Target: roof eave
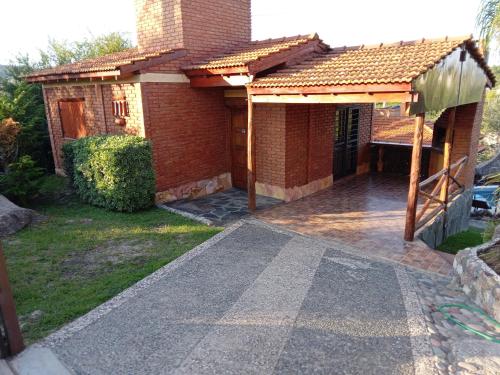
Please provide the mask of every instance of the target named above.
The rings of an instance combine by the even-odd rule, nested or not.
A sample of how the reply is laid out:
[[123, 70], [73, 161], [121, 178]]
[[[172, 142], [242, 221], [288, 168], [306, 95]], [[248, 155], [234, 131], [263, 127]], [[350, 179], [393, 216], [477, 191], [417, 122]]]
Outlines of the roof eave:
[[27, 82], [32, 83], [42, 83], [58, 81], [64, 81], [84, 79], [107, 79], [115, 77], [120, 77], [122, 74], [120, 70], [110, 70], [108, 71], [87, 72], [77, 73], [71, 73], [51, 74], [45, 75], [29, 76], [25, 78]]

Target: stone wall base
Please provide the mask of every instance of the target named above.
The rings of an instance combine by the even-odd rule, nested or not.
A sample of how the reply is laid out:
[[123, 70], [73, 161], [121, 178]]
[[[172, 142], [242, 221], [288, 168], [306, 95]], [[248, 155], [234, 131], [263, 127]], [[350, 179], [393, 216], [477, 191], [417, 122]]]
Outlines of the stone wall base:
[[445, 219], [443, 211], [439, 214], [428, 224], [421, 229], [417, 236], [431, 248], [436, 248], [448, 237], [468, 229], [472, 200], [472, 190], [467, 190], [455, 198], [448, 206], [445, 229], [443, 229], [443, 223]]
[[473, 248], [464, 249], [456, 254], [454, 261], [453, 268], [453, 281], [458, 284], [469, 297], [493, 318], [500, 322], [500, 277], [477, 255], [489, 249], [500, 245], [500, 238], [497, 238], [487, 243]]
[[157, 192], [155, 198], [156, 203], [164, 203], [182, 199], [192, 199], [197, 198], [221, 191], [228, 189], [232, 187], [231, 174], [227, 172], [209, 179], [206, 179], [178, 186], [161, 192]]
[[288, 202], [302, 198], [329, 187], [333, 185], [333, 177], [331, 174], [330, 176], [320, 179], [311, 182], [307, 184], [302, 186], [298, 186], [291, 188], [287, 188], [256, 182], [256, 193], [259, 195], [267, 196], [282, 200]]

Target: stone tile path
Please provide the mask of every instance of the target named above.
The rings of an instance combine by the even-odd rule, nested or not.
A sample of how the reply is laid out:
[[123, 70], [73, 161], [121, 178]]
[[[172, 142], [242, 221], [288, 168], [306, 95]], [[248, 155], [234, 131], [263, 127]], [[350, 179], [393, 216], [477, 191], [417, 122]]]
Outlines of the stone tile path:
[[[490, 342], [464, 330], [446, 319], [438, 309], [441, 304], [463, 304], [478, 308], [460, 289], [456, 289], [454, 285], [450, 283], [451, 279], [447, 277], [442, 277], [412, 270], [407, 271], [416, 286], [420, 304], [424, 313], [432, 348], [437, 360], [436, 364], [439, 374], [470, 374], [493, 375], [500, 374], [500, 344]], [[468, 310], [456, 308], [448, 310], [455, 317], [466, 324], [479, 331], [500, 339], [500, 329], [479, 315]]]
[[48, 348], [71, 373], [84, 374], [286, 374], [433, 374], [432, 352], [425, 334], [425, 322], [410, 283], [400, 281], [408, 278], [405, 269], [394, 263], [384, 262], [347, 253], [326, 242], [271, 228], [261, 223], [253, 222], [233, 226], [204, 245], [185, 255], [118, 296], [39, 343], [35, 349]]
[[[203, 218], [216, 225], [226, 225], [236, 221], [249, 215], [247, 196], [246, 191], [234, 188], [225, 191], [209, 195], [201, 198], [193, 199], [185, 199], [162, 205], [179, 211], [186, 212], [199, 218]], [[274, 206], [283, 202], [279, 199], [257, 195], [257, 211]]]
[[421, 241], [407, 242], [403, 240], [408, 184], [407, 179], [401, 176], [378, 174], [366, 174], [339, 180], [330, 188], [308, 197], [259, 212], [255, 215], [264, 221], [302, 233], [340, 241], [373, 255], [393, 260], [426, 270], [446, 275], [451, 272], [452, 259], [449, 255], [431, 249]]

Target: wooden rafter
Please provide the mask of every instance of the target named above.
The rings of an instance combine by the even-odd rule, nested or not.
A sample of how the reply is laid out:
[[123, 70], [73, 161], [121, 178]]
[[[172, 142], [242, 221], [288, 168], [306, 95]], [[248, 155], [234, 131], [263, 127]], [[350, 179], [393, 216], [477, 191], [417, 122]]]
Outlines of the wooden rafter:
[[65, 74], [49, 75], [43, 76], [39, 76], [27, 78], [27, 81], [33, 83], [37, 82], [58, 81], [72, 80], [92, 78], [100, 78], [104, 79], [109, 78], [119, 77], [121, 74], [120, 70], [110, 70], [112, 71], [93, 72], [85, 73]]
[[369, 92], [364, 93], [340, 93], [318, 94], [294, 94], [272, 95], [252, 95], [254, 103], [291, 103], [304, 104], [323, 103], [327, 104], [342, 103], [367, 103], [390, 102], [412, 101], [413, 95], [408, 92], [379, 92], [375, 93]]
[[405, 92], [413, 92], [411, 83], [397, 83], [395, 84], [351, 84], [329, 85], [306, 86], [294, 87], [249, 87], [248, 90], [251, 95], [275, 95], [310, 94], [323, 94], [346, 93], [374, 93]]

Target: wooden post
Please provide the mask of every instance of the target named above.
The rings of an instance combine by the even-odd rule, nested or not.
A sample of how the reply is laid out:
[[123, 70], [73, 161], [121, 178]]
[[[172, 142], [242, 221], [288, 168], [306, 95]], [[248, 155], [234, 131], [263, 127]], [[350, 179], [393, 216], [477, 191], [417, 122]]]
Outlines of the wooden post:
[[384, 152], [385, 150], [383, 145], [379, 145], [378, 148], [378, 155], [377, 168], [377, 172], [383, 172], [383, 170], [384, 162], [383, 164]]
[[255, 148], [255, 130], [253, 124], [253, 109], [252, 96], [248, 94], [248, 123], [247, 146], [247, 170], [248, 172], [247, 177], [248, 203], [248, 207], [250, 211], [255, 211], [256, 207], [256, 190], [255, 186], [256, 180], [256, 171]]
[[412, 158], [409, 189], [407, 205], [406, 220], [404, 239], [407, 241], [413, 241], [415, 232], [416, 220], [416, 213], [418, 201], [419, 184], [420, 176], [421, 160], [422, 150], [423, 132], [425, 117], [425, 113], [421, 113], [416, 116], [415, 120], [414, 143], [413, 141]]
[[7, 337], [7, 341], [9, 346], [9, 355], [16, 355], [24, 349], [24, 344], [16, 313], [14, 302], [7, 274], [6, 263], [3, 253], [2, 248], [0, 243], [0, 312], [2, 316], [5, 328], [5, 333]]
[[453, 142], [453, 135], [455, 122], [456, 106], [450, 109], [447, 123], [447, 127], [445, 137], [445, 141], [443, 155], [443, 169], [447, 170], [445, 180], [441, 188], [440, 196], [440, 200], [445, 201], [445, 210], [448, 202], [448, 195], [450, 176], [451, 155]]

